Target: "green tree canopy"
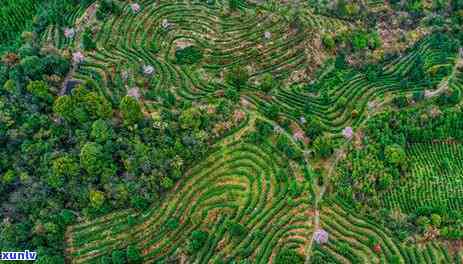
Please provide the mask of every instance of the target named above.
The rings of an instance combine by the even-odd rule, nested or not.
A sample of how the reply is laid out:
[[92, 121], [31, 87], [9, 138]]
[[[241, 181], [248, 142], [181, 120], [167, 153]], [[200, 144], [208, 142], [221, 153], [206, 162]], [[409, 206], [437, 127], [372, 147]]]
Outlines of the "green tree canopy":
[[198, 108], [194, 107], [192, 107], [182, 112], [179, 118], [180, 126], [184, 129], [190, 129], [195, 130], [199, 128], [201, 124], [201, 113]]
[[124, 122], [125, 124], [130, 125], [136, 124], [138, 122], [142, 119], [143, 115], [139, 102], [134, 98], [130, 96], [126, 96], [121, 100], [119, 109], [120, 108]]
[[114, 134], [112, 127], [108, 125], [109, 124], [105, 121], [101, 119], [94, 121], [91, 128], [91, 132], [90, 134], [93, 139], [98, 143], [103, 143], [112, 138], [113, 132]]
[[100, 174], [105, 166], [105, 159], [102, 146], [97, 143], [91, 142], [87, 142], [82, 148], [80, 154], [80, 161], [81, 165], [87, 172], [90, 176], [94, 177]]
[[48, 103], [54, 102], [53, 101], [53, 96], [50, 92], [49, 90], [50, 90], [49, 86], [43, 81], [30, 81], [25, 89], [36, 97], [41, 99]]

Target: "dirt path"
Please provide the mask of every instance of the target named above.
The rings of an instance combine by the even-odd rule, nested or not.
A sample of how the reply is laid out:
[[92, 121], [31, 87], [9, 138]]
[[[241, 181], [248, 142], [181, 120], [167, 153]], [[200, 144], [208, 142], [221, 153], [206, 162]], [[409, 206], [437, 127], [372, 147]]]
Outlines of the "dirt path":
[[463, 66], [463, 53], [462, 49], [460, 49], [459, 56], [456, 60], [456, 62], [454, 66], [450, 75], [446, 77], [439, 83], [438, 88], [438, 89], [431, 91], [427, 91], [426, 89], [425, 94], [426, 98], [434, 97], [442, 93], [448, 89], [449, 87], [449, 82], [455, 75], [458, 70], [457, 69], [461, 66]]
[[[75, 52], [83, 52], [80, 46], [80, 40], [82, 33], [84, 29], [89, 23], [89, 22], [94, 20], [97, 8], [97, 2], [95, 2], [87, 8], [84, 14], [76, 22], [75, 36], [74, 43], [76, 44], [76, 48]], [[66, 84], [74, 75], [78, 66], [78, 62], [77, 64], [73, 59], [72, 61], [71, 68], [68, 73], [64, 79], [59, 95], [60, 96], [64, 95], [66, 91]]]
[[305, 250], [306, 256], [304, 263], [309, 264], [313, 245], [315, 236], [315, 231], [320, 228], [320, 214], [319, 203], [322, 199], [327, 187], [327, 182], [331, 177], [339, 161], [343, 156], [342, 154], [344, 149], [347, 147], [348, 142], [346, 142], [340, 149], [336, 154], [336, 156], [329, 168], [328, 173], [324, 181], [324, 185], [318, 187], [318, 184], [315, 182], [312, 183], [315, 189], [316, 195], [314, 203], [315, 213], [313, 221], [313, 227], [314, 231], [310, 240], [310, 241]]

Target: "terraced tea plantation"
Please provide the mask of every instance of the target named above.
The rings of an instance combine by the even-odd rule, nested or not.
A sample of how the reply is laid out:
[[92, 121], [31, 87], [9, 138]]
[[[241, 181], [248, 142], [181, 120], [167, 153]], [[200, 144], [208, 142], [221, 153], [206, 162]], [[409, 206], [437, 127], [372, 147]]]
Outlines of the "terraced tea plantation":
[[[90, 54], [75, 76], [82, 79], [91, 78], [98, 80], [103, 93], [116, 102], [127, 92], [121, 77], [122, 72], [137, 73], [139, 64], [149, 64], [155, 67], [157, 77], [150, 84], [149, 98], [169, 91], [181, 98], [193, 101], [212, 96], [219, 91], [228, 88], [229, 84], [223, 82], [223, 73], [234, 66], [247, 67], [250, 80], [257, 79], [266, 73], [270, 74], [276, 79], [287, 79], [291, 73], [308, 66], [314, 51], [310, 51], [308, 45], [312, 39], [311, 35], [316, 34], [321, 30], [335, 30], [348, 24], [334, 19], [314, 16], [301, 23], [308, 24], [308, 30], [292, 29], [285, 18], [277, 14], [264, 11], [243, 13], [239, 16], [228, 16], [222, 13], [220, 4], [170, 2], [160, 3], [147, 1], [142, 4], [142, 10], [135, 14], [128, 3], [122, 7], [121, 14], [104, 21], [95, 37], [97, 48], [95, 52]], [[202, 60], [196, 65], [189, 67], [176, 64], [175, 51], [188, 46], [195, 46], [202, 50]], [[256, 88], [251, 86], [245, 88], [252, 91]], [[153, 108], [153, 104], [147, 103], [147, 108]]]
[[[296, 174], [300, 172], [298, 167], [292, 168], [292, 172], [282, 170], [283, 162], [277, 152], [265, 143], [260, 146], [243, 142], [236, 141], [228, 145], [224, 145], [205, 160], [193, 168], [179, 185], [165, 199], [160, 207], [154, 207], [150, 210], [141, 214], [130, 212], [117, 213], [92, 222], [77, 225], [68, 230], [70, 234], [68, 238], [69, 245], [68, 253], [76, 263], [96, 262], [102, 256], [107, 255], [116, 248], [123, 248], [133, 244], [142, 250], [146, 262], [185, 258], [188, 241], [195, 230], [202, 230], [208, 233], [208, 241], [203, 247], [194, 252], [190, 261], [201, 263], [238, 258], [245, 259], [249, 258], [262, 263], [267, 262], [283, 247], [293, 248], [303, 253], [312, 231], [310, 211], [310, 186], [296, 180]], [[291, 197], [290, 190], [295, 185], [301, 195]], [[281, 182], [278, 178], [279, 173], [289, 174], [286, 181]], [[243, 230], [236, 235], [236, 226], [240, 226]], [[132, 218], [136, 221], [131, 224], [126, 220]]]
[[322, 224], [333, 239], [323, 246], [316, 247], [313, 258], [322, 263], [424, 263], [451, 263], [454, 261], [447, 251], [443, 246], [436, 243], [428, 243], [425, 245], [408, 245], [401, 243], [392, 235], [390, 230], [385, 229], [370, 220], [361, 217], [357, 217], [351, 209], [335, 202], [333, 206], [322, 209], [321, 216]]
[[426, 207], [441, 208], [446, 211], [460, 211], [463, 204], [461, 200], [462, 181], [461, 177], [463, 176], [461, 169], [462, 153], [462, 146], [458, 143], [418, 143], [411, 145], [408, 154], [412, 164], [411, 172], [407, 179], [406, 183], [400, 186], [384, 197], [384, 204], [389, 207], [399, 207], [405, 212], [411, 212], [421, 207]]
[[[463, 237], [463, 36], [463, 0], [364, 1], [190, 0], [39, 0], [7, 0], [0, 7], [0, 194], [0, 249], [4, 252], [35, 251], [37, 263], [87, 263], [104, 264], [143, 263], [312, 264], [321, 263], [462, 263]], [[1, 259], [21, 261], [30, 254], [1, 254]]]

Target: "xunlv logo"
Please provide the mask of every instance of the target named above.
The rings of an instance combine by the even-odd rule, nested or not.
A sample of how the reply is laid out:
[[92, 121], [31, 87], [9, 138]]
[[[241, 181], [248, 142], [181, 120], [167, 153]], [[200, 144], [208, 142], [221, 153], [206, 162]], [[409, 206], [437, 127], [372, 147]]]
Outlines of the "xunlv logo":
[[5, 261], [12, 260], [10, 261], [17, 260], [36, 260], [37, 256], [37, 253], [35, 252], [31, 252], [27, 250], [23, 251], [17, 252], [1, 252], [0, 255], [0, 260], [7, 260]]

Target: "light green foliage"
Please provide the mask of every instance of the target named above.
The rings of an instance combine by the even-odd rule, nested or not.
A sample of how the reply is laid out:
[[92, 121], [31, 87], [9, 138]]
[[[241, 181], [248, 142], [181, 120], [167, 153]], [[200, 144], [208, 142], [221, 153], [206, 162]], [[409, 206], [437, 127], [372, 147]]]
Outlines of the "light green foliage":
[[69, 155], [64, 155], [53, 160], [52, 163], [52, 170], [53, 174], [58, 176], [61, 177], [70, 177], [68, 178], [76, 177], [79, 173], [80, 169], [78, 164], [74, 159], [74, 158]]
[[6, 81], [3, 86], [3, 89], [13, 94], [18, 92], [20, 90], [18, 90], [16, 85], [13, 80], [10, 79]]
[[12, 170], [7, 170], [2, 176], [2, 180], [3, 184], [11, 184], [15, 182], [17, 178], [17, 174]]
[[390, 163], [397, 166], [401, 166], [406, 163], [406, 157], [405, 150], [400, 146], [396, 144], [392, 145], [386, 146], [385, 151], [386, 160]]
[[89, 193], [89, 197], [91, 205], [93, 208], [100, 209], [105, 201], [105, 195], [103, 192], [95, 190], [91, 190]]
[[266, 93], [270, 92], [275, 86], [276, 84], [274, 79], [272, 75], [268, 73], [266, 74], [264, 74], [260, 87], [261, 90]]
[[57, 98], [54, 102], [53, 107], [54, 112], [63, 118], [68, 121], [71, 121], [74, 117], [73, 113], [74, 107], [72, 97], [70, 96], [64, 95], [66, 96], [61, 96]]
[[112, 107], [106, 98], [94, 92], [90, 91], [83, 85], [80, 85], [73, 90], [71, 95], [66, 95], [58, 97], [53, 104], [53, 110], [55, 113], [69, 122], [76, 122], [83, 123], [90, 120], [105, 119], [112, 115]]
[[329, 50], [333, 50], [336, 46], [334, 38], [331, 35], [325, 34], [322, 39], [322, 42], [326, 49], [327, 48]]
[[77, 177], [79, 175], [80, 169], [79, 165], [70, 155], [64, 155], [66, 156], [59, 157], [53, 160], [51, 168], [52, 172], [48, 179], [48, 183], [51, 187], [58, 188], [63, 187], [65, 180], [70, 180]]
[[48, 85], [43, 81], [31, 81], [27, 86], [26, 90], [38, 98], [42, 99], [43, 100], [48, 103], [54, 102], [53, 101], [53, 95], [50, 93]]
[[190, 129], [195, 130], [199, 128], [201, 124], [201, 113], [198, 108], [192, 107], [182, 112], [179, 118], [180, 126], [184, 129]]
[[440, 227], [441, 223], [442, 223], [442, 219], [440, 215], [436, 214], [431, 214], [431, 224], [436, 227]]
[[173, 184], [173, 180], [168, 177], [162, 177], [161, 182], [160, 180], [160, 185], [163, 189], [168, 190], [172, 188], [174, 183]]
[[121, 101], [119, 107], [121, 111], [123, 120], [125, 124], [129, 125], [133, 125], [140, 121], [142, 119], [143, 115], [139, 102], [134, 98], [130, 96], [125, 96]]
[[106, 121], [100, 119], [95, 121], [94, 121], [91, 128], [91, 132], [90, 134], [93, 139], [98, 143], [103, 143], [110, 139], [113, 135], [113, 131], [111, 127], [111, 126], [108, 125]]
[[80, 152], [80, 163], [82, 167], [86, 170], [89, 175], [93, 178], [97, 176], [102, 173], [105, 164], [103, 150], [102, 146], [96, 143], [88, 142], [82, 148]]

